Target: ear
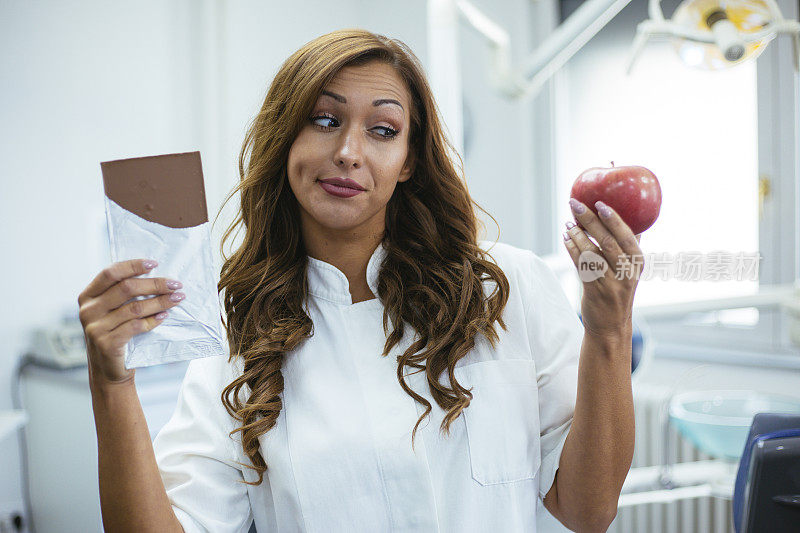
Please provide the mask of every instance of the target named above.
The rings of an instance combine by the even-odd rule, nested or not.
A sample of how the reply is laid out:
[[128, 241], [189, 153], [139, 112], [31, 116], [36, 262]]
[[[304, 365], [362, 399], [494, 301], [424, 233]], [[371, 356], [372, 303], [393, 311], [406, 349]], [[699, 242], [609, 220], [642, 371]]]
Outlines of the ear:
[[397, 181], [400, 182], [404, 182], [410, 179], [413, 173], [415, 165], [414, 163], [415, 159], [413, 153], [409, 151], [406, 161]]

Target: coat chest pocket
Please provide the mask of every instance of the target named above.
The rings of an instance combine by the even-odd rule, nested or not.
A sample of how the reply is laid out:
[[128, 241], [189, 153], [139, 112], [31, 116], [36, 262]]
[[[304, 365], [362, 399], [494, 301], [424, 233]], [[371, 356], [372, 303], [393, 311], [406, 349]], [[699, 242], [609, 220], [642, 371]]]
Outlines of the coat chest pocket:
[[538, 393], [534, 361], [528, 360], [490, 360], [469, 364], [455, 369], [456, 377], [461, 385], [468, 389], [472, 387], [473, 397], [469, 406], [462, 413], [465, 421], [471, 468], [473, 479], [482, 485], [491, 485], [532, 479], [537, 475], [540, 464], [540, 429], [538, 409]]

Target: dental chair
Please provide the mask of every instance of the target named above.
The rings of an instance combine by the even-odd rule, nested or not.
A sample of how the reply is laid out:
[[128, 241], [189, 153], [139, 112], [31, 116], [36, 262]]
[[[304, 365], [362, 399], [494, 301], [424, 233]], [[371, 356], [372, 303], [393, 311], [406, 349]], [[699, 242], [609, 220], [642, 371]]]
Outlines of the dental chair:
[[737, 533], [795, 533], [800, 532], [800, 415], [760, 413], [754, 417], [740, 462], [734, 489], [733, 506], [733, 521]]

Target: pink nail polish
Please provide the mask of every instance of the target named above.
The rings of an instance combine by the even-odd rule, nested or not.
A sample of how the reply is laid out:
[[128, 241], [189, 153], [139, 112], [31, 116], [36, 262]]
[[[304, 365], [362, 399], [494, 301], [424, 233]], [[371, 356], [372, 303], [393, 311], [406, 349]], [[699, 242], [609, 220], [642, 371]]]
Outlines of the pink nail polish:
[[572, 211], [579, 215], [584, 213], [585, 211], [585, 206], [575, 199], [571, 197], [569, 201]]
[[607, 218], [611, 216], [611, 209], [602, 202], [598, 201], [599, 202], [596, 202], [595, 206], [598, 210], [599, 215], [604, 218]]

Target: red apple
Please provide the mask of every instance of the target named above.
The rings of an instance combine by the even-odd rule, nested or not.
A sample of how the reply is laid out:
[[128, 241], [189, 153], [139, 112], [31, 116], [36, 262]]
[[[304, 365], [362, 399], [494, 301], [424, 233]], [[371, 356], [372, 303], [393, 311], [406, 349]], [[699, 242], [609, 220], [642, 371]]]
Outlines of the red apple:
[[617, 212], [625, 223], [630, 227], [634, 234], [638, 235], [653, 225], [659, 215], [661, 203], [661, 189], [657, 177], [648, 169], [641, 166], [625, 166], [615, 167], [612, 161], [612, 168], [593, 167], [582, 172], [573, 185], [571, 192], [571, 196], [585, 205], [597, 215], [595, 202], [600, 200]]

